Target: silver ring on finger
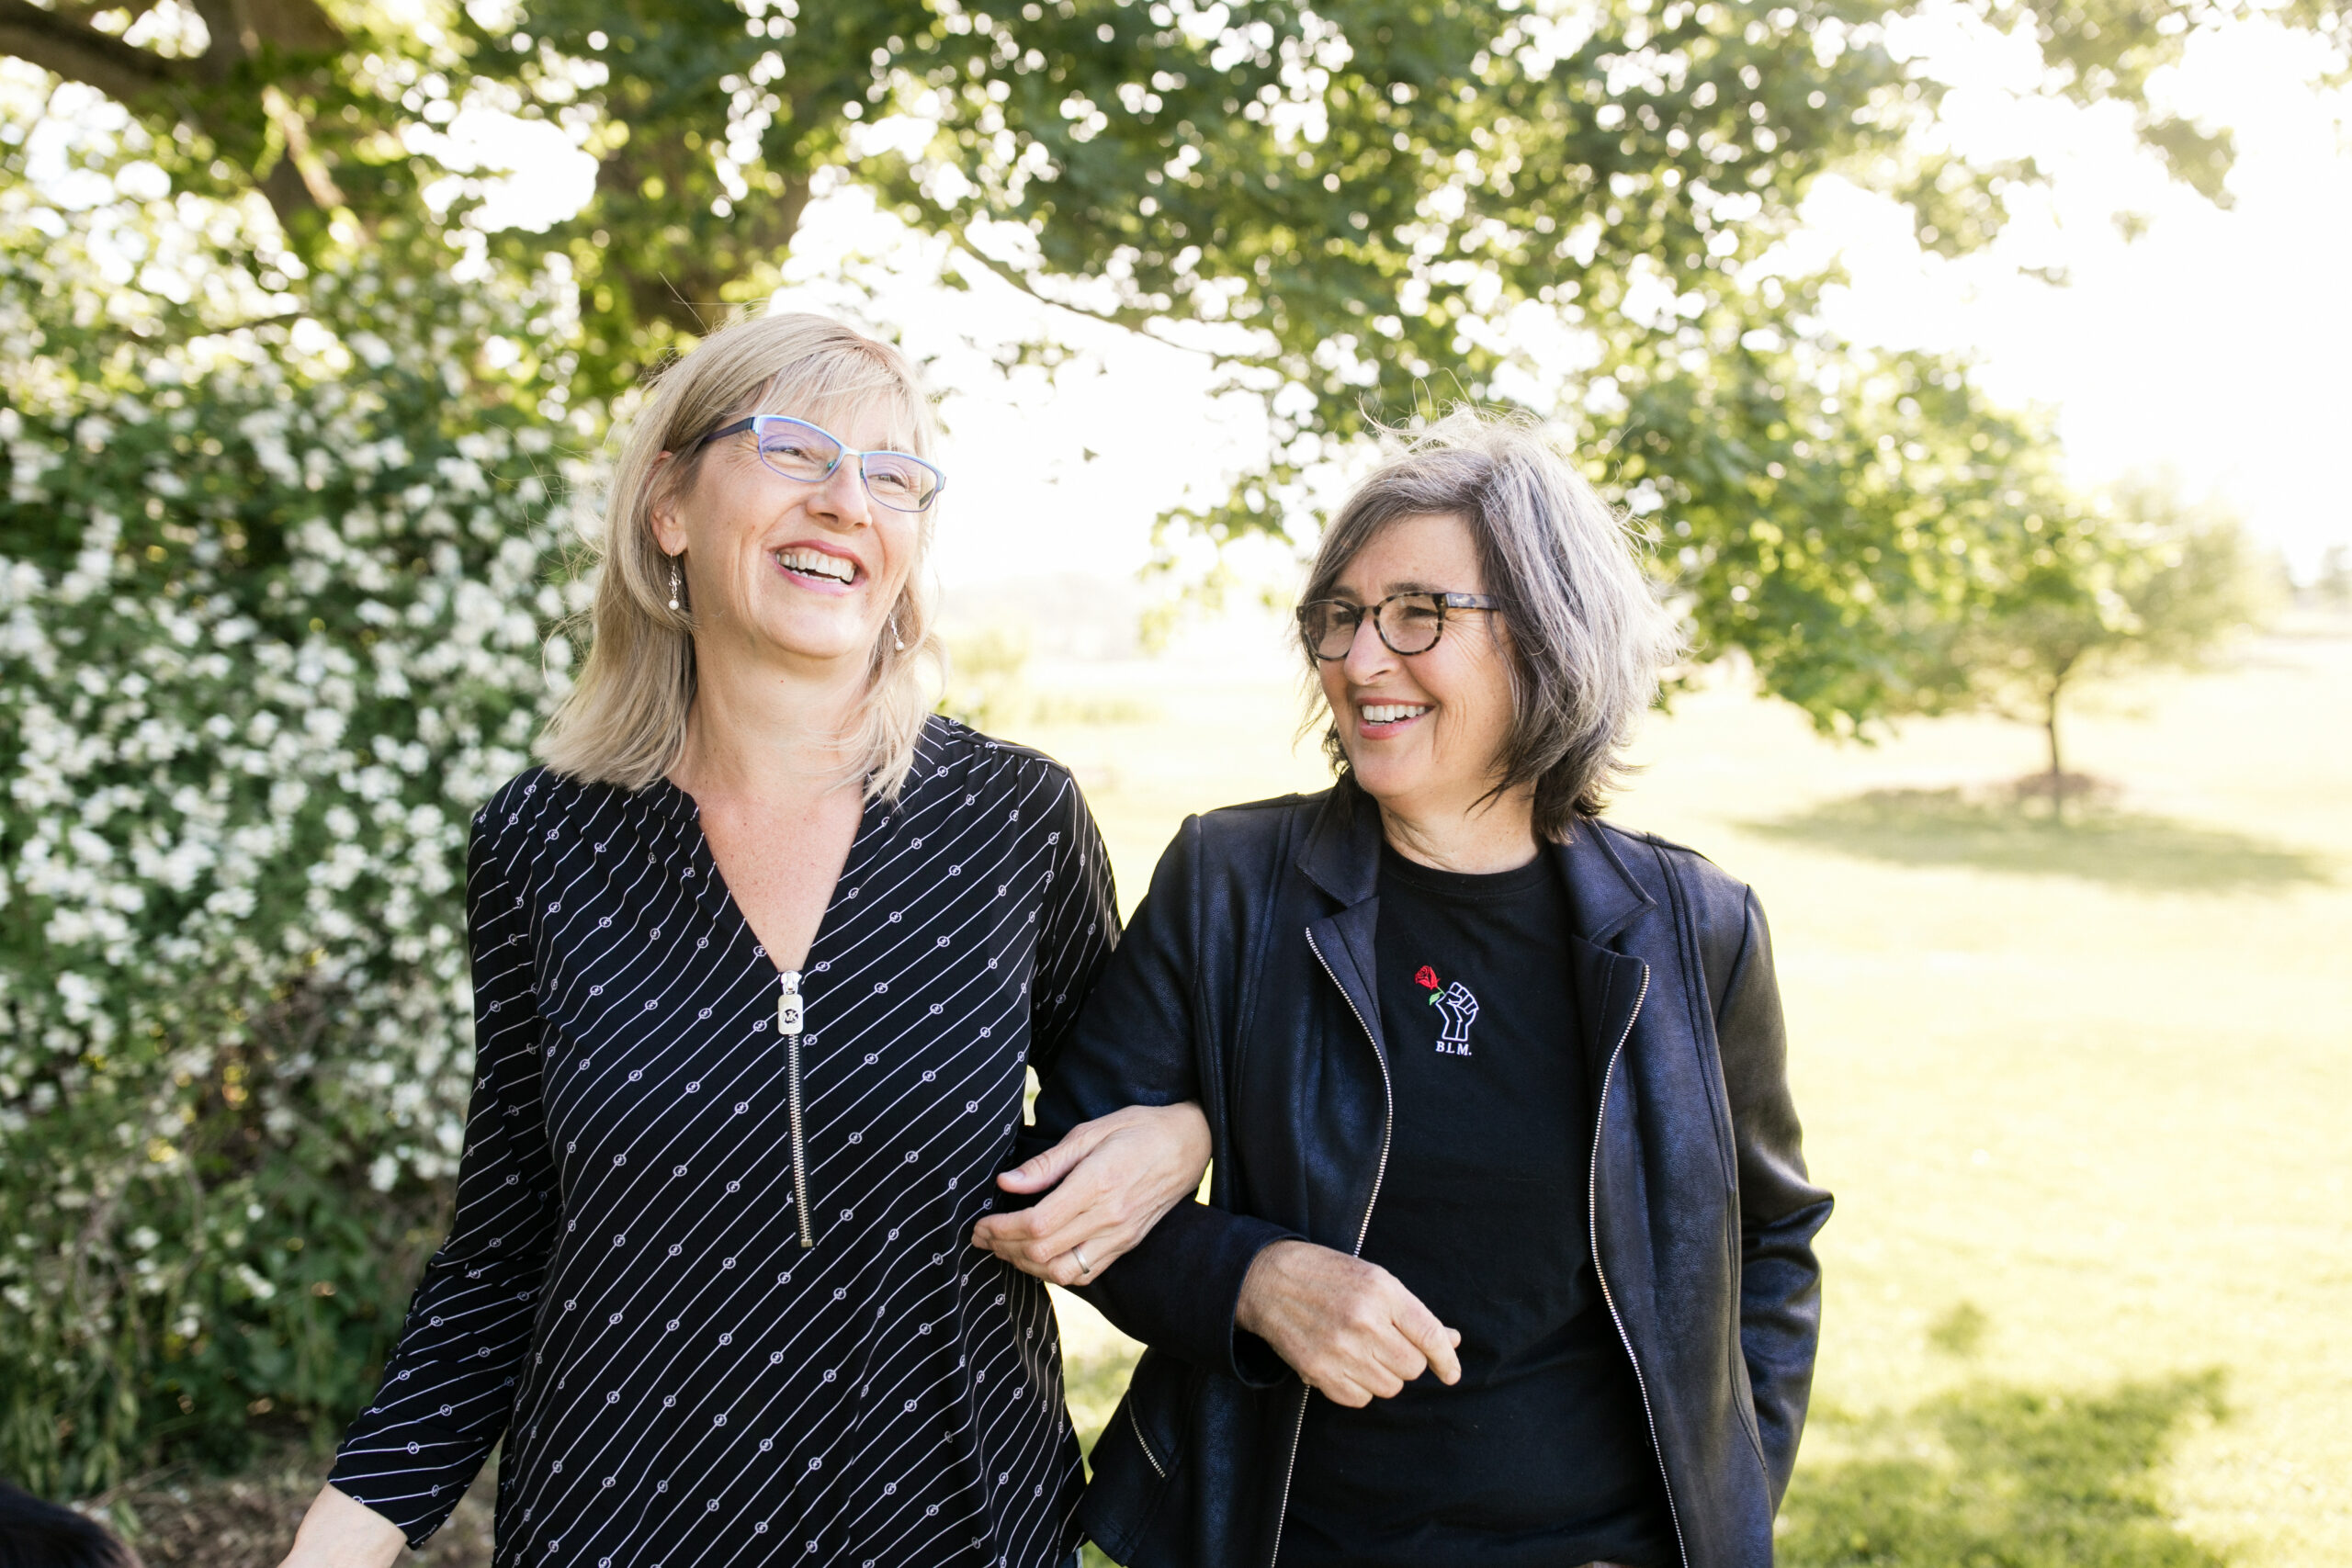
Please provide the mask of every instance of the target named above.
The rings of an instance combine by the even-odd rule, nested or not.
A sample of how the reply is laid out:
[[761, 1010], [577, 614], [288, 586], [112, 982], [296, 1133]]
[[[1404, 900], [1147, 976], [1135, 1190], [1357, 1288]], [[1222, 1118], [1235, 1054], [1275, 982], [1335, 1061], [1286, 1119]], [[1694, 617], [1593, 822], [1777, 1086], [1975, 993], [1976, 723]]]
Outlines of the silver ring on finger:
[[1079, 1264], [1081, 1279], [1091, 1275], [1092, 1269], [1080, 1247], [1073, 1247], [1071, 1250]]

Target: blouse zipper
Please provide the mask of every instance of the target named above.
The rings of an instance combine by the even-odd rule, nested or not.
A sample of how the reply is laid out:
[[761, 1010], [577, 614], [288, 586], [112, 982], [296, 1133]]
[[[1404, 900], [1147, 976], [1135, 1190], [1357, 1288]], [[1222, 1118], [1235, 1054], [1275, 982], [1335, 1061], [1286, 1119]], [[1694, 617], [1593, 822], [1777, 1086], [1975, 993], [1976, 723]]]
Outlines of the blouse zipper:
[[791, 1174], [799, 1247], [813, 1249], [814, 1242], [809, 1212], [803, 1125], [800, 1055], [800, 1042], [805, 1012], [804, 1001], [799, 992], [801, 972], [788, 970], [780, 972], [781, 988], [777, 1009], [778, 1026], [786, 1045], [787, 1086]]

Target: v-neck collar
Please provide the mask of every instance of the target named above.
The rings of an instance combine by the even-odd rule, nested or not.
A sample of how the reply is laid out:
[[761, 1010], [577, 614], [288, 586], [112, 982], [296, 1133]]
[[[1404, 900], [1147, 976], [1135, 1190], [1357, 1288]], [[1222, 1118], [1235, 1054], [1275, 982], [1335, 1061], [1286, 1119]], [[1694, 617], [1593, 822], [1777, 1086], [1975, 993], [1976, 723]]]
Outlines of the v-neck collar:
[[858, 825], [799, 971], [787, 971], [765, 947], [739, 904], [711, 847], [700, 819], [699, 802], [665, 774], [639, 794], [650, 807], [681, 825], [691, 833], [690, 853], [698, 874], [707, 878], [746, 957], [762, 957], [775, 974], [810, 973], [820, 964], [824, 946], [846, 904], [856, 897], [877, 859], [879, 849], [892, 838], [904, 814], [905, 792], [894, 802], [866, 793], [862, 799]]

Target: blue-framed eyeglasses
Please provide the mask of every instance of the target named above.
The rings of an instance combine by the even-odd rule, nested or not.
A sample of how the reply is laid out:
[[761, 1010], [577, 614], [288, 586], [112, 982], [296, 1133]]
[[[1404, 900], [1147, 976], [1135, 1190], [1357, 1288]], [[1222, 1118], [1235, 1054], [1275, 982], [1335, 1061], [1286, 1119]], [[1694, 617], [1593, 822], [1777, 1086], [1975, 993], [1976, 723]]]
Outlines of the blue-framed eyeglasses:
[[916, 513], [929, 509], [945, 485], [945, 477], [937, 468], [919, 457], [893, 451], [860, 451], [847, 447], [840, 439], [811, 423], [788, 416], [761, 413], [742, 419], [699, 437], [696, 446], [739, 434], [752, 433], [762, 464], [780, 475], [805, 483], [820, 483], [831, 476], [844, 458], [856, 458], [864, 485], [876, 502], [893, 510]]

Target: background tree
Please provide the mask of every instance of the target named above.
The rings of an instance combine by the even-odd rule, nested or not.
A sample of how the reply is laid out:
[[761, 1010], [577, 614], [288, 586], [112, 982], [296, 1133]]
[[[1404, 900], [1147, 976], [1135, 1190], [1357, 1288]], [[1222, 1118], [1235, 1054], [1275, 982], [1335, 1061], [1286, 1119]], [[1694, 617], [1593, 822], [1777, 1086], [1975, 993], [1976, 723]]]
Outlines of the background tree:
[[2338, 611], [2352, 610], [2352, 551], [2342, 546], [2329, 547], [2324, 555], [2312, 585], [2313, 595], [2321, 605]]
[[[139, 0], [113, 8], [0, 0], [0, 48], [114, 96], [149, 130], [160, 166], [184, 188], [261, 188], [308, 264], [362, 243], [430, 263], [535, 266], [550, 248], [570, 260], [582, 320], [567, 393], [575, 404], [609, 396], [727, 306], [764, 292], [813, 193], [862, 180], [910, 224], [952, 237], [978, 265], [1059, 306], [1199, 350], [1268, 411], [1268, 458], [1220, 497], [1165, 519], [1219, 541], [1310, 526], [1317, 482], [1376, 419], [1406, 419], [1432, 397], [1515, 400], [1568, 418], [1610, 492], [1667, 522], [1704, 644], [1750, 651], [1766, 682], [1829, 727], [1849, 728], [1894, 701], [1908, 626], [1954, 600], [1966, 536], [1934, 505], [1951, 453], [1998, 442], [1953, 364], [1860, 355], [1822, 329], [1811, 307], [1820, 279], [1774, 276], [1760, 260], [1795, 229], [1805, 191], [1832, 171], [1910, 202], [1923, 243], [1949, 254], [1984, 243], [2033, 166], [1982, 167], [1921, 148], [1939, 85], [1887, 47], [1886, 28], [1917, 7], [1871, 0], [1804, 0], [1778, 6], [1638, 0], [1561, 11], [1507, 0], [1357, 0], [1318, 10], [1287, 0], [896, 0], [820, 8], [786, 0], [480, 0], [409, 25], [309, 0]], [[2328, 2], [1976, 0], [1977, 18], [2040, 46], [2051, 93], [2132, 105], [2139, 136], [2195, 187], [2225, 200], [2228, 137], [2153, 107], [2147, 84], [2200, 30], [2259, 13], [2327, 36], [2342, 61], [2352, 16]], [[594, 197], [547, 236], [482, 231], [481, 180], [451, 177], [434, 161], [438, 130], [475, 107], [556, 122], [599, 161]]]
[[2007, 580], [1984, 594], [1949, 635], [1944, 649], [1963, 702], [2041, 728], [2047, 742], [2046, 788], [2054, 817], [2062, 819], [2072, 782], [2064, 768], [2060, 723], [2064, 705], [2083, 684], [2140, 668], [2195, 665], [2226, 637], [2256, 621], [2267, 606], [2268, 578], [2235, 516], [2211, 503], [2187, 502], [2169, 482], [2143, 478], [2119, 487], [2102, 506], [2069, 511], [2062, 502], [2027, 514], [2023, 524], [2034, 542], [2018, 557]]

